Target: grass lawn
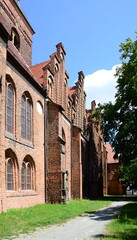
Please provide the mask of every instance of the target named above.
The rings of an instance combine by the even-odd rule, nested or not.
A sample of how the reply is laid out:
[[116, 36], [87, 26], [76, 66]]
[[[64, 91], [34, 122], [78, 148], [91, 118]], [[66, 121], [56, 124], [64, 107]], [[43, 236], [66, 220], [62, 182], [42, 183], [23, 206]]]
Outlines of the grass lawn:
[[1, 213], [0, 216], [0, 239], [16, 236], [21, 233], [26, 233], [34, 230], [38, 227], [43, 227], [48, 225], [60, 223], [64, 222], [68, 219], [73, 218], [79, 215], [89, 213], [87, 212], [92, 212], [96, 211], [101, 208], [107, 206], [111, 203], [110, 201], [96, 200], [97, 201], [85, 200], [72, 200], [67, 204], [41, 204], [33, 207], [21, 209], [11, 209], [9, 210], [5, 213]]
[[108, 234], [102, 239], [105, 240], [137, 240], [137, 202], [131, 202], [123, 207], [118, 215], [108, 226]]

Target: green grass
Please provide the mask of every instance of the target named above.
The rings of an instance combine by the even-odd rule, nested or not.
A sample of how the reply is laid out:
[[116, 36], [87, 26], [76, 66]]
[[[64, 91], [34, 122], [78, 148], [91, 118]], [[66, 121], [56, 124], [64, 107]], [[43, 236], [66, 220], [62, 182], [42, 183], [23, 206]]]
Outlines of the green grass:
[[68, 219], [73, 218], [79, 215], [84, 214], [90, 213], [96, 211], [101, 208], [107, 206], [112, 202], [108, 201], [103, 201], [99, 200], [95, 201], [87, 200], [72, 200], [67, 204], [41, 204], [33, 207], [21, 209], [11, 209], [9, 210], [5, 213], [1, 213], [0, 216], [0, 239], [15, 236], [22, 233], [26, 233], [34, 230], [38, 227], [42, 227], [50, 225], [64, 222]]
[[122, 207], [122, 208], [120, 212], [116, 217], [108, 226], [108, 234], [102, 239], [109, 240], [137, 240], [137, 202], [132, 202]]

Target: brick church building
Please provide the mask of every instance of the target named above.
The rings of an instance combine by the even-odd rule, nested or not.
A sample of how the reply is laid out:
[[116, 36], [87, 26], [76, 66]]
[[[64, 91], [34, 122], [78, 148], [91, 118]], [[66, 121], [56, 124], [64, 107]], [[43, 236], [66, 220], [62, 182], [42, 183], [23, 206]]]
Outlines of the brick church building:
[[95, 106], [95, 102], [93, 100], [91, 110], [86, 111], [86, 94], [84, 90], [84, 74], [81, 70], [78, 74], [78, 79], [74, 87], [68, 87], [69, 76], [65, 68], [66, 53], [62, 43], [57, 44], [55, 53], [51, 54], [49, 60], [33, 66], [31, 65], [32, 51], [32, 38], [34, 31], [21, 9], [19, 1], [15, 0], [0, 0], [0, 213], [10, 208], [18, 208], [32, 206], [40, 203], [55, 202], [61, 203], [73, 198], [89, 198], [101, 196], [107, 192], [106, 163], [107, 155], [101, 130], [97, 130], [90, 120], [90, 112], [94, 110]]

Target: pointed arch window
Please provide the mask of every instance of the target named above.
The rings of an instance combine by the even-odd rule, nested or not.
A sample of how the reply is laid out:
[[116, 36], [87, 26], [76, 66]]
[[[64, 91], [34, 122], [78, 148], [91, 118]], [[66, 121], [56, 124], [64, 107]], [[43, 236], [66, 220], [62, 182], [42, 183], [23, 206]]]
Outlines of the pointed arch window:
[[25, 95], [22, 96], [21, 105], [21, 137], [26, 140], [31, 141], [32, 137], [32, 106], [30, 98]]
[[7, 163], [7, 190], [13, 190], [13, 164], [11, 160], [9, 159]]
[[21, 184], [22, 190], [34, 190], [35, 182], [34, 184], [35, 180], [34, 181], [35, 177], [34, 165], [31, 161], [30, 163], [27, 159], [25, 160], [24, 161], [22, 165], [21, 174]]
[[13, 87], [11, 83], [7, 83], [7, 87], [6, 100], [6, 130], [11, 133], [15, 132], [14, 131], [14, 112], [15, 114], [14, 102], [15, 92]]
[[18, 183], [19, 171], [17, 159], [15, 154], [11, 149], [7, 149], [5, 152], [5, 168], [6, 184], [6, 189], [10, 191], [16, 191], [18, 188]]

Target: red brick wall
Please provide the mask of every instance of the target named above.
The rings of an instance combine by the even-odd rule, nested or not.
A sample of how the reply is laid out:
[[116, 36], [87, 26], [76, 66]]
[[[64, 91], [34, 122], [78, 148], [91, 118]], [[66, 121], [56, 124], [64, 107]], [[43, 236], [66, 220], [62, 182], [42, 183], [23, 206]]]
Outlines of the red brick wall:
[[[42, 95], [36, 90], [34, 88], [27, 80], [20, 76], [19, 72], [5, 64], [6, 58], [6, 49], [0, 42], [0, 50], [2, 54], [0, 54], [0, 66], [2, 77], [2, 90], [0, 93], [0, 99], [1, 103], [0, 108], [0, 132], [1, 130], [0, 139], [0, 170], [2, 175], [0, 175], [0, 190], [2, 194], [0, 195], [1, 201], [0, 211], [4, 211], [9, 208], [23, 207], [30, 206], [34, 205], [38, 203], [44, 203], [45, 199], [44, 176], [44, 113], [39, 114], [37, 110], [37, 101], [40, 101], [44, 108], [44, 99]], [[32, 99], [32, 117], [33, 121], [32, 123], [33, 127], [32, 138], [32, 142], [25, 142], [21, 137], [21, 99], [22, 95], [25, 91], [29, 92]], [[13, 82], [15, 87], [15, 120], [14, 118], [15, 125], [15, 129], [13, 134], [7, 133], [5, 126], [5, 112], [6, 74], [9, 75]], [[35, 166], [35, 190], [27, 191], [21, 190], [21, 169], [22, 163], [26, 155], [29, 155], [33, 158]], [[16, 185], [16, 189], [13, 191], [7, 191], [6, 188], [5, 176], [6, 172], [5, 163], [5, 150], [10, 149], [15, 153], [17, 160], [17, 174], [16, 178], [17, 180]], [[38, 130], [41, 129], [41, 131]]]
[[34, 33], [32, 29], [28, 23], [27, 22], [24, 16], [14, 2], [15, 1], [7, 0], [5, 1], [0, 1], [0, 9], [1, 7], [0, 15], [0, 19], [2, 23], [5, 27], [6, 29], [9, 33], [10, 36], [11, 34], [11, 29], [14, 27], [17, 31], [19, 35], [20, 41], [20, 53], [28, 65], [31, 65], [32, 51], [32, 34]]
[[75, 127], [73, 127], [72, 134], [72, 197], [75, 198], [82, 198], [82, 170], [81, 153], [81, 132], [79, 128]]
[[47, 140], [48, 138], [47, 147], [47, 160], [46, 158], [47, 164], [47, 201], [50, 202], [61, 202], [61, 166], [60, 147], [60, 141], [58, 136], [59, 130], [59, 109], [58, 105], [53, 104], [49, 102], [48, 105], [48, 112], [47, 119], [48, 117], [47, 134]]
[[[58, 105], [49, 102], [48, 105], [48, 114], [47, 116], [48, 120], [48, 124], [47, 128], [48, 132], [47, 139], [48, 139], [47, 148], [47, 187], [48, 185], [47, 192], [47, 201], [50, 202], [62, 202], [62, 194], [63, 184], [62, 173], [64, 172], [68, 172], [68, 197], [70, 200], [71, 194], [71, 124], [61, 112], [61, 111]], [[62, 147], [66, 150], [62, 152]], [[64, 136], [62, 136], [62, 131], [64, 132]]]
[[5, 80], [6, 62], [6, 49], [4, 45], [5, 45], [4, 43], [0, 42], [0, 79], [1, 83], [0, 92], [0, 212], [3, 211], [4, 211], [5, 207], [3, 204], [3, 200], [5, 197], [5, 170], [4, 172], [5, 166], [5, 161], [2, 160], [5, 159], [4, 149], [5, 139], [3, 137], [5, 133], [5, 119], [3, 116], [3, 114], [5, 110], [5, 105], [2, 103], [6, 100], [5, 99], [2, 93], [5, 89]]
[[60, 113], [59, 116], [59, 135], [62, 140], [62, 129], [63, 129], [65, 136], [65, 143], [62, 142], [61, 145], [63, 145], [65, 148], [65, 152], [62, 152], [61, 155], [61, 168], [62, 172], [66, 172], [67, 170], [68, 174], [68, 197], [70, 200], [71, 196], [71, 143], [72, 145], [71, 140], [71, 124], [65, 116]]
[[119, 169], [119, 163], [109, 163], [107, 164], [108, 178], [108, 195], [121, 195], [126, 194], [126, 189], [122, 183], [122, 182], [119, 181], [119, 174], [115, 173], [114, 172], [114, 171]]

